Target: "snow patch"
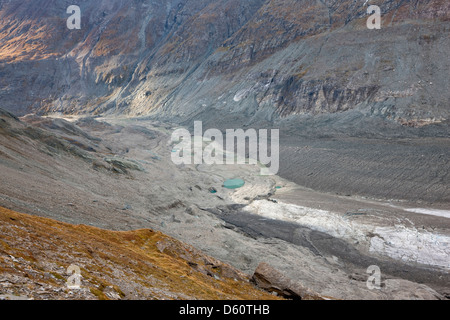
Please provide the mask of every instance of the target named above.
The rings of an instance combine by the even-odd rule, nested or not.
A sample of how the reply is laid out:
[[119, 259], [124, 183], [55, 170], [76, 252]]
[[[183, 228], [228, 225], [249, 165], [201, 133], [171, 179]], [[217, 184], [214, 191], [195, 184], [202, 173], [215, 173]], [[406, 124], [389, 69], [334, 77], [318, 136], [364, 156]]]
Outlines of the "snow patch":
[[247, 94], [249, 93], [251, 89], [244, 89], [239, 91], [235, 94], [235, 95], [233, 99], [236, 102], [238, 102], [245, 98], [246, 98]]
[[441, 217], [450, 218], [450, 210], [441, 210], [433, 209], [415, 208], [412, 208], [408, 209], [404, 209], [405, 211], [422, 214], [429, 215], [439, 216]]

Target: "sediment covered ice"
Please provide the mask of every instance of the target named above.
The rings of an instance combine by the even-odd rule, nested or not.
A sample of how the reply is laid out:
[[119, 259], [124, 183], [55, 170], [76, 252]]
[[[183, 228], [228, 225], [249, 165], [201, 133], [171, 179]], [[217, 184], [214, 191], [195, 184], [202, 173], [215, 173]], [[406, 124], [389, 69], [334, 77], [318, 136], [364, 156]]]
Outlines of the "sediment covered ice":
[[450, 270], [450, 237], [443, 235], [415, 229], [407, 228], [403, 226], [397, 226], [393, 227], [376, 227], [374, 233], [377, 235], [371, 239], [370, 251], [374, 252], [383, 253], [395, 259], [429, 265], [437, 266], [445, 269]]
[[246, 209], [251, 212], [271, 219], [294, 222], [306, 227], [329, 234], [335, 237], [349, 240], [362, 241], [366, 238], [366, 233], [360, 224], [346, 219], [339, 215], [325, 210], [310, 208], [281, 202], [275, 203], [268, 201], [261, 200], [252, 202]]
[[369, 252], [381, 254], [406, 262], [412, 262], [446, 269], [450, 270], [450, 237], [444, 235], [401, 225], [389, 226], [378, 226], [352, 221], [343, 216], [333, 212], [290, 204], [260, 200], [255, 201], [245, 208], [250, 212], [267, 218], [293, 222], [311, 229], [323, 232], [335, 237], [343, 239], [350, 242], [367, 243], [369, 248]]

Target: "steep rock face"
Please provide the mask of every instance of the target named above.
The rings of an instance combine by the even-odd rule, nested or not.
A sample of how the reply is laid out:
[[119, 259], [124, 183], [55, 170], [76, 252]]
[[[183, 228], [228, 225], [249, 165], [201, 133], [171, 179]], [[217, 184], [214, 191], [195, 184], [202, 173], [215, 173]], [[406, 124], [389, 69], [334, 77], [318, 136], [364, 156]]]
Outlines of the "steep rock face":
[[[73, 112], [89, 112], [101, 105], [99, 112], [117, 106], [116, 99], [125, 98], [135, 91], [135, 87], [154, 68], [158, 74], [185, 74], [230, 35], [241, 27], [257, 8], [258, 1], [132, 1], [51, 1], [2, 2], [0, 17], [5, 23], [0, 34], [3, 89], [2, 94], [3, 106], [20, 114], [35, 110]], [[66, 26], [66, 8], [73, 4], [79, 4], [82, 14], [82, 30], [68, 30]], [[160, 64], [171, 66], [169, 70], [157, 71]], [[24, 91], [28, 93], [19, 101], [15, 96]], [[147, 90], [141, 93], [146, 99], [151, 93]], [[133, 98], [139, 99], [141, 91]], [[174, 83], [172, 90], [179, 83]]]
[[[381, 116], [387, 120], [410, 126], [442, 122], [448, 119], [449, 94], [446, 90], [450, 68], [446, 51], [449, 46], [450, 6], [446, 0], [411, 1], [391, 0], [378, 4], [373, 1], [331, 0], [313, 1], [245, 0], [88, 1], [27, 0], [19, 2], [0, 1], [0, 17], [3, 21], [0, 31], [0, 97], [3, 107], [18, 114], [31, 112], [96, 113], [124, 113], [132, 115], [155, 114], [177, 120], [199, 119], [240, 124], [277, 120], [300, 114], [341, 113], [355, 108], [367, 116]], [[66, 8], [73, 4], [80, 5], [82, 13], [82, 30], [68, 30], [66, 26]], [[382, 12], [382, 30], [367, 30], [367, 5], [379, 4]]]
[[[407, 2], [387, 1], [383, 7], [383, 26], [381, 30], [367, 30], [365, 7], [353, 2], [330, 2], [327, 10], [306, 1], [301, 1], [284, 6], [280, 3], [274, 7], [274, 2], [267, 2], [245, 26], [229, 39], [200, 66], [193, 77], [200, 85], [186, 83], [167, 103], [169, 116], [189, 115], [186, 110], [193, 110], [192, 104], [196, 103], [196, 108], [205, 111], [203, 116], [208, 117], [207, 111], [214, 107], [222, 118], [244, 113], [250, 121], [272, 120], [294, 114], [308, 114], [331, 113], [361, 108], [365, 114], [399, 122], [410, 121], [415, 125], [420, 120], [438, 122], [448, 118], [447, 108], [449, 97], [441, 93], [447, 81], [442, 70], [449, 70], [448, 61], [439, 58], [448, 44], [448, 4], [428, 1], [417, 5]], [[297, 15], [286, 15], [281, 9], [291, 8]], [[315, 12], [314, 19], [300, 16], [308, 12]], [[319, 22], [315, 22], [321, 15], [325, 17]], [[210, 99], [211, 94], [220, 101]], [[429, 12], [424, 15], [417, 12]]]

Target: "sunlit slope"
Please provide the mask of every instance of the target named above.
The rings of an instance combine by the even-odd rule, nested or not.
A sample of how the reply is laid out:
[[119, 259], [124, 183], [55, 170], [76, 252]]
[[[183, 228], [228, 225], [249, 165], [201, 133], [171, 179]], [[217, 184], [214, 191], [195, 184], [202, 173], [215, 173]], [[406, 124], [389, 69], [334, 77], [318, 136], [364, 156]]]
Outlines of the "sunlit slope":
[[[248, 277], [233, 268], [210, 257], [191, 247], [160, 233], [147, 229], [125, 232], [114, 232], [83, 225], [72, 225], [49, 219], [19, 213], [0, 207], [0, 295], [14, 295], [37, 299], [272, 299], [273, 296], [257, 289], [248, 282]], [[66, 269], [71, 265], [78, 265], [81, 271], [81, 289], [68, 289], [66, 284], [69, 276]]]
[[[365, 116], [383, 117], [387, 121], [414, 127], [444, 122], [448, 117], [446, 82], [449, 68], [446, 56], [448, 46], [449, 2], [444, 0], [405, 1], [399, 0], [374, 1], [332, 0], [321, 1], [301, 0], [206, 0], [84, 1], [79, 3], [81, 12], [81, 30], [67, 29], [67, 8], [74, 3], [69, 0], [26, 0], [22, 1], [0, 1], [0, 62], [1, 66], [0, 93], [4, 101], [2, 107], [20, 116], [31, 111], [46, 112], [147, 115], [151, 114], [184, 120], [194, 117], [235, 124], [277, 120], [292, 116], [342, 113], [362, 109]], [[382, 13], [382, 29], [370, 31], [366, 26], [368, 5], [379, 5]]]

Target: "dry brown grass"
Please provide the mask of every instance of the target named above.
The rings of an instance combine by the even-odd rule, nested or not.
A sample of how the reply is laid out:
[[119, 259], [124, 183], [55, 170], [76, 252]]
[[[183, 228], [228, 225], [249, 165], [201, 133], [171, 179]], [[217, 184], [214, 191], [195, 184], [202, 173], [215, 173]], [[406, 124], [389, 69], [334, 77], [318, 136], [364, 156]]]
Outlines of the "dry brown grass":
[[[205, 255], [199, 251], [161, 233], [146, 229], [132, 231], [116, 232], [83, 225], [73, 225], [49, 219], [19, 213], [0, 207], [0, 274], [19, 274], [26, 272], [30, 280], [42, 282], [54, 286], [64, 286], [68, 275], [62, 273], [56, 268], [65, 269], [72, 264], [80, 265], [83, 279], [82, 285], [90, 290], [93, 299], [109, 299], [104, 290], [113, 290], [122, 298], [137, 298], [150, 299], [155, 298], [220, 299], [273, 299], [273, 296], [256, 288], [248, 282], [247, 277], [231, 267]], [[137, 291], [143, 292], [137, 297], [129, 293]], [[11, 263], [10, 255], [21, 261]], [[43, 275], [47, 273], [54, 275], [47, 280]], [[56, 295], [49, 298], [61, 298]]]

